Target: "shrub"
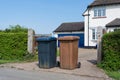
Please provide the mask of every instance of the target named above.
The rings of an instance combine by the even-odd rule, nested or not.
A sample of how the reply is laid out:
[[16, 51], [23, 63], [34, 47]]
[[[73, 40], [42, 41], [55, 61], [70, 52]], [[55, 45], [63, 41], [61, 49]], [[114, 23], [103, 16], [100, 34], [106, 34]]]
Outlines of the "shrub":
[[102, 39], [102, 61], [100, 65], [101, 67], [107, 70], [114, 71], [118, 71], [120, 68], [120, 30], [118, 31], [112, 32], [104, 35]]
[[27, 49], [27, 33], [12, 33], [0, 32], [0, 59], [3, 60], [13, 60], [20, 59], [18, 60], [22, 59], [24, 59], [22, 58], [26, 55]]

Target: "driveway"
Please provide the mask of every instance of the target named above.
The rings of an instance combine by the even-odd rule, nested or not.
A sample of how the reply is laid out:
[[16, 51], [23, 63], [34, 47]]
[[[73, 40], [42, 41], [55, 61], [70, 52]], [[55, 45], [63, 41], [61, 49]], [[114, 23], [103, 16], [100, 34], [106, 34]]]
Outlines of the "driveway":
[[[69, 78], [69, 77], [68, 78], [68, 79], [64, 79], [62, 80], [75, 80], [74, 78], [75, 76], [77, 77], [81, 78], [80, 77], [84, 79], [75, 79], [78, 80], [113, 80], [109, 78], [104, 72], [104, 71], [97, 67], [96, 67], [97, 51], [96, 49], [84, 49], [80, 48], [79, 51], [78, 61], [81, 62], [81, 67], [73, 70], [69, 70], [61, 69], [58, 67], [53, 68], [49, 69], [42, 69], [37, 66], [38, 62], [26, 63], [18, 63], [6, 64], [0, 65], [2, 67], [9, 68], [13, 68], [26, 71], [30, 71], [43, 72], [47, 72], [52, 74], [56, 73], [54, 74], [59, 74], [63, 75], [66, 74], [68, 76], [73, 76], [74, 76], [73, 79], [70, 79]], [[58, 59], [59, 61], [59, 56]]]

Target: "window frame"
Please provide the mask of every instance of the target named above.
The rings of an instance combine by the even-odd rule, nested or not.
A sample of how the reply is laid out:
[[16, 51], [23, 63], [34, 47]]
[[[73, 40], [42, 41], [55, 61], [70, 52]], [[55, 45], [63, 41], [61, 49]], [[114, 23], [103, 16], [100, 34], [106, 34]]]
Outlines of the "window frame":
[[97, 13], [98, 14], [96, 9], [95, 11], [94, 9], [94, 17], [97, 17]]
[[95, 8], [94, 9], [94, 18], [101, 17], [106, 17], [106, 8], [104, 7], [97, 7]]
[[93, 28], [92, 31], [92, 40], [97, 40], [98, 39], [97, 34], [97, 29]]

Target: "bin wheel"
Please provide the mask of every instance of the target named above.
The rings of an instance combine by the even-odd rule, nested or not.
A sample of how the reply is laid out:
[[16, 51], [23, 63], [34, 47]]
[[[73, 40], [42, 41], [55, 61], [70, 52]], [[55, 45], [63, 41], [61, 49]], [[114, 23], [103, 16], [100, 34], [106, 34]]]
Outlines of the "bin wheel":
[[81, 66], [81, 63], [79, 61], [77, 67], [78, 68], [82, 67]]

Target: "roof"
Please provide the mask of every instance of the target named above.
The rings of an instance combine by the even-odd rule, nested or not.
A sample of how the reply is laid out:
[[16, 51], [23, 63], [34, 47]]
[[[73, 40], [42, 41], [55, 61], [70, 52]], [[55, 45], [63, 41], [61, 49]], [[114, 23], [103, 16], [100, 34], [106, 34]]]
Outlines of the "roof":
[[68, 23], [63, 23], [55, 30], [53, 31], [56, 32], [71, 32], [84, 31], [84, 22], [72, 22]]
[[105, 25], [107, 26], [105, 27], [120, 27], [120, 18], [117, 18], [115, 19], [109, 23]]
[[120, 4], [120, 0], [93, 0], [95, 1], [91, 3], [88, 7], [88, 8], [91, 7], [100, 6], [111, 5], [116, 4]]

